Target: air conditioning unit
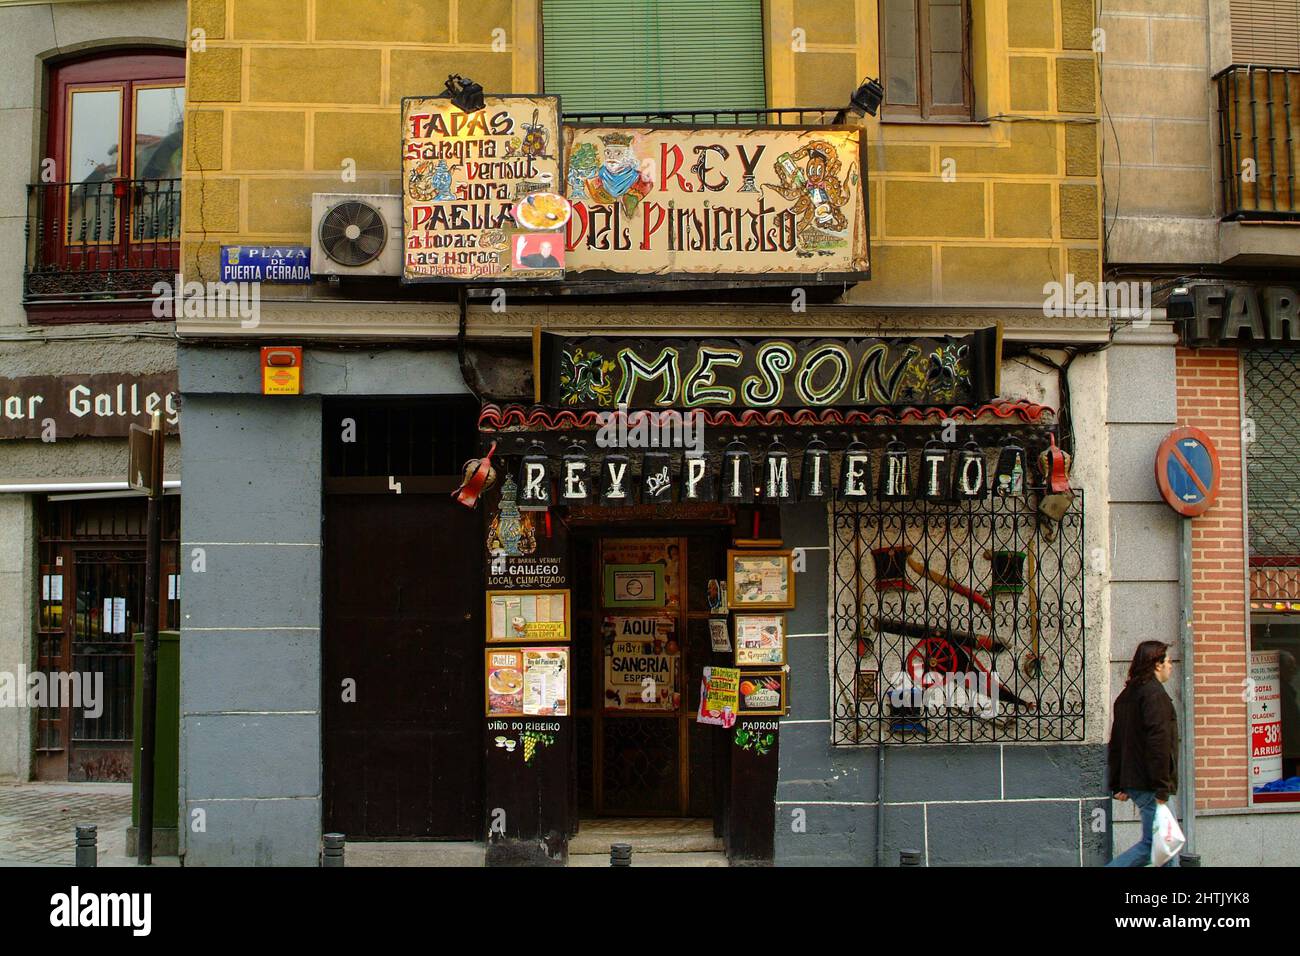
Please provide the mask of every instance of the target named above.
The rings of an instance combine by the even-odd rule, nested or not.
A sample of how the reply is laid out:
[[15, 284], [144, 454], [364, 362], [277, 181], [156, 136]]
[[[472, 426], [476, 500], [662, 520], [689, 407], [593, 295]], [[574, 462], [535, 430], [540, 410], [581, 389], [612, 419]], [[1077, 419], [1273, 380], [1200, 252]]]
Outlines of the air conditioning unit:
[[313, 275], [364, 276], [399, 276], [402, 270], [402, 197], [398, 195], [371, 194], [314, 193], [312, 199], [312, 241], [311, 266]]

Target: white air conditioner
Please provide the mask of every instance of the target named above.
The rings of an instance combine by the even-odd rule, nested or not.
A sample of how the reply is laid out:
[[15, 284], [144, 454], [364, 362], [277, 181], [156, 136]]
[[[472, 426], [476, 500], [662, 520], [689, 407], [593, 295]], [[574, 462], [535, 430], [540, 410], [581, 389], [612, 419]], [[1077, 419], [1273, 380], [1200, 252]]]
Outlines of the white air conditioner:
[[399, 276], [402, 270], [402, 199], [401, 195], [328, 193], [314, 193], [312, 199], [312, 239], [311, 266], [313, 275], [364, 276]]

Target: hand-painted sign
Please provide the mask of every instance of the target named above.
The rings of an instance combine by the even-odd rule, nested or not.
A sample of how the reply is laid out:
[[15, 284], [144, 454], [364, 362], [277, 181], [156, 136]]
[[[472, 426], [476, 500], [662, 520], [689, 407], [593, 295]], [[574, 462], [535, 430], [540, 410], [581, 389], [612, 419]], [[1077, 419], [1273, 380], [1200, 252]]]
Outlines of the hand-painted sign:
[[716, 667], [705, 666], [703, 670], [699, 706], [696, 719], [699, 724], [714, 725], [729, 728], [735, 724], [738, 710], [739, 685], [741, 678], [741, 672], [738, 668]]
[[853, 127], [763, 128], [676, 127], [670, 128], [564, 126], [566, 162], [565, 189], [574, 210], [567, 227], [568, 268], [571, 273], [730, 276], [858, 281], [869, 277], [868, 224], [861, 130]]
[[277, 246], [221, 246], [221, 282], [268, 282], [294, 284], [311, 283], [310, 247], [299, 245]]
[[126, 437], [132, 422], [148, 428], [153, 412], [161, 412], [166, 434], [177, 434], [179, 418], [179, 397], [176, 371], [166, 373], [142, 375], [119, 373], [55, 376], [30, 376], [0, 379], [0, 438], [41, 438], [51, 441], [67, 437]]
[[1163, 498], [1177, 513], [1185, 517], [1194, 517], [1203, 513], [1213, 505], [1217, 496], [1221, 472], [1216, 448], [1207, 434], [1197, 428], [1183, 427], [1174, 430], [1162, 441], [1157, 451], [1155, 462], [1156, 480]]
[[404, 282], [559, 279], [564, 275], [563, 229], [571, 210], [562, 196], [557, 97], [490, 96], [482, 110], [465, 113], [444, 97], [409, 97], [403, 99], [403, 148]]
[[746, 408], [969, 404], [987, 401], [997, 394], [1001, 346], [999, 329], [994, 327], [964, 336], [921, 339], [646, 339], [562, 338], [547, 334], [543, 339], [544, 392], [549, 403], [560, 408], [655, 408], [742, 407]]

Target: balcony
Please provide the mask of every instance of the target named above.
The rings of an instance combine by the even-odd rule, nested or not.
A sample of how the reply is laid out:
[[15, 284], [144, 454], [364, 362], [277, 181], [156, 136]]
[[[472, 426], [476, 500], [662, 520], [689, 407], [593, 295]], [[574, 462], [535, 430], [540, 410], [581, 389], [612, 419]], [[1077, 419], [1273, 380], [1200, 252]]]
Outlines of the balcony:
[[1300, 221], [1300, 194], [1297, 190], [1296, 174], [1300, 161], [1300, 68], [1233, 65], [1216, 75], [1221, 151], [1221, 183], [1225, 221]]
[[50, 321], [73, 321], [98, 317], [149, 318], [153, 285], [160, 280], [173, 281], [179, 265], [181, 192], [179, 179], [109, 179], [76, 183], [44, 183], [28, 185], [26, 241], [23, 299], [30, 315]]

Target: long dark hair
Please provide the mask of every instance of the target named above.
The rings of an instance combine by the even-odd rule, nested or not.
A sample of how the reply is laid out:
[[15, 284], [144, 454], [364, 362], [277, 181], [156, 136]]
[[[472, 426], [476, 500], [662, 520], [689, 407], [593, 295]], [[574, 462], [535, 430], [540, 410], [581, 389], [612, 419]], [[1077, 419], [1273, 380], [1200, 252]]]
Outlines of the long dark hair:
[[1157, 665], [1165, 659], [1170, 645], [1164, 642], [1153, 640], [1140, 642], [1137, 648], [1129, 668], [1126, 683], [1130, 684], [1145, 679], [1153, 674]]

